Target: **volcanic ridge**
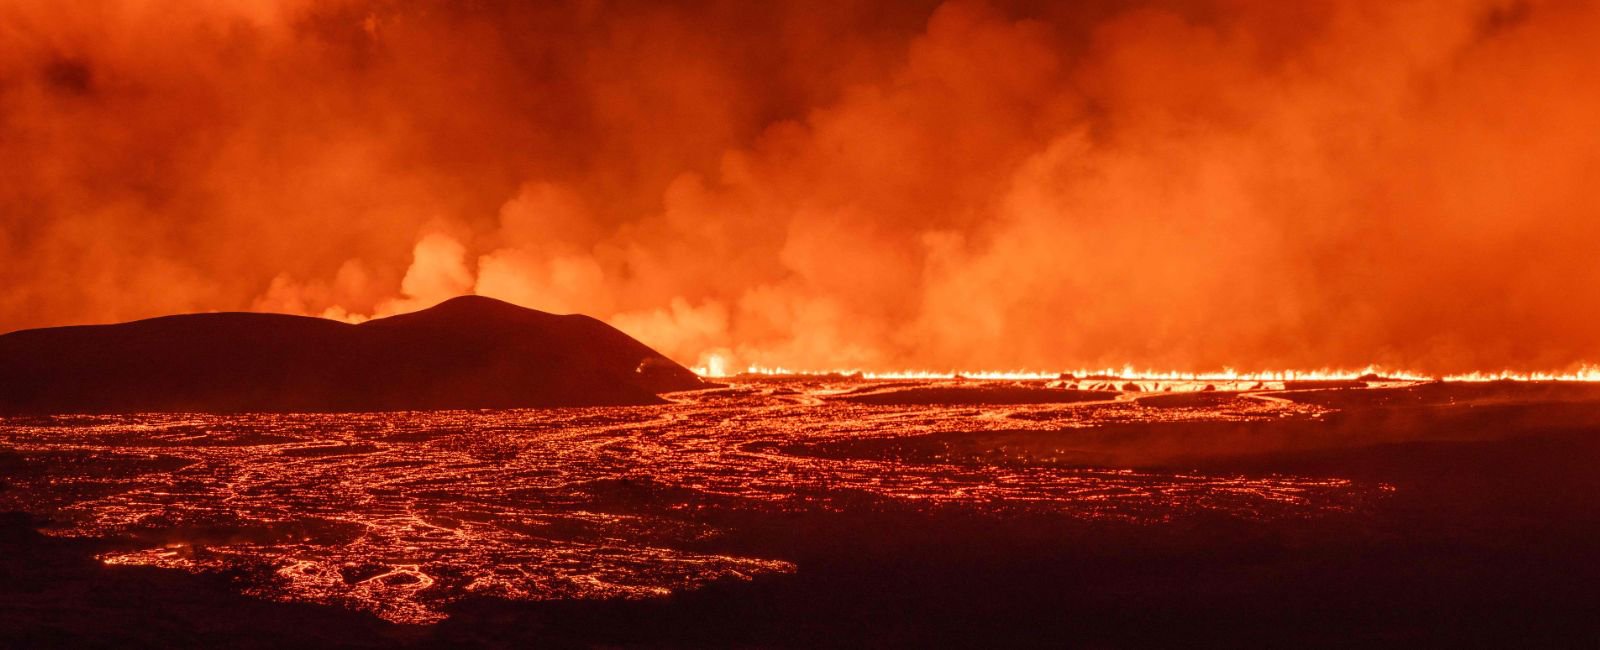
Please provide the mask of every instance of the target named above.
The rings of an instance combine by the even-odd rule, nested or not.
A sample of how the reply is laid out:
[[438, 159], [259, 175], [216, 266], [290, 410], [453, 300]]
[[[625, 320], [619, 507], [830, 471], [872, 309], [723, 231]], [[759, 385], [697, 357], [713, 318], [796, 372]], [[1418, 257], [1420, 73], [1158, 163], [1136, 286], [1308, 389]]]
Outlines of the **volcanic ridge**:
[[613, 327], [588, 316], [550, 314], [483, 297], [462, 296], [421, 311], [353, 324], [318, 318], [262, 313], [215, 313], [169, 316], [118, 324], [58, 327], [18, 331], [0, 336], [0, 413], [237, 412], [331, 412], [662, 404], [658, 393], [708, 387], [697, 375]]

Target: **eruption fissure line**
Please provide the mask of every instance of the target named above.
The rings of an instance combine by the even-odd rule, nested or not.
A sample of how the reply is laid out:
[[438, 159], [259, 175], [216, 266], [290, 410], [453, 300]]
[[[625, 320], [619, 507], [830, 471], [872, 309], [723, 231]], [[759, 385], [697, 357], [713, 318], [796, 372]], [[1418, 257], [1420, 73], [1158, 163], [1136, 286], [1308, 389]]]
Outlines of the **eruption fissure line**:
[[705, 365], [692, 368], [696, 373], [709, 378], [726, 378], [739, 376], [796, 377], [852, 376], [864, 379], [895, 380], [964, 379], [1022, 381], [1068, 379], [1113, 379], [1139, 381], [1245, 381], [1268, 382], [1297, 381], [1332, 381], [1368, 379], [1395, 381], [1429, 381], [1472, 382], [1505, 381], [1563, 381], [1600, 382], [1600, 366], [1586, 364], [1573, 371], [1559, 372], [1534, 371], [1530, 372], [1508, 370], [1435, 375], [1412, 371], [1394, 371], [1372, 366], [1360, 369], [1282, 370], [1248, 372], [1229, 369], [1211, 372], [1198, 372], [1137, 370], [1132, 367], [1051, 371], [1017, 370], [912, 370], [872, 371], [857, 369], [838, 369], [818, 370], [750, 365], [738, 371], [730, 371], [725, 360], [713, 358]]

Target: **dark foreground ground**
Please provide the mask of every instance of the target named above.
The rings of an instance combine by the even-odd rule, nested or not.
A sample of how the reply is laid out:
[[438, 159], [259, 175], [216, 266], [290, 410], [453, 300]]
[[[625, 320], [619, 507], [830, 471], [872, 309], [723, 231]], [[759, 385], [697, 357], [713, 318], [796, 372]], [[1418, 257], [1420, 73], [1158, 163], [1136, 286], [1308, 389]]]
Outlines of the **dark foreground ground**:
[[[394, 625], [364, 613], [311, 604], [273, 602], [241, 595], [227, 574], [196, 574], [146, 567], [106, 567], [93, 558], [120, 540], [45, 537], [34, 530], [45, 523], [22, 513], [0, 519], [0, 646], [458, 647], [667, 646], [1427, 647], [1597, 647], [1600, 632], [1600, 388], [1575, 385], [1488, 384], [1286, 394], [1298, 401], [1340, 409], [1316, 420], [1112, 424], [1070, 435], [1036, 431], [947, 432], [868, 443], [835, 442], [792, 452], [904, 462], [980, 462], [1025, 467], [1081, 463], [1215, 474], [1320, 476], [1385, 486], [1381, 496], [1348, 513], [1304, 518], [1255, 518], [1234, 513], [1190, 514], [1162, 522], [885, 506], [719, 516], [717, 550], [788, 559], [798, 570], [748, 581], [721, 581], [663, 598], [642, 600], [517, 602], [483, 598], [453, 602], [447, 619], [430, 626]], [[0, 458], [8, 469], [22, 467], [14, 453]]]

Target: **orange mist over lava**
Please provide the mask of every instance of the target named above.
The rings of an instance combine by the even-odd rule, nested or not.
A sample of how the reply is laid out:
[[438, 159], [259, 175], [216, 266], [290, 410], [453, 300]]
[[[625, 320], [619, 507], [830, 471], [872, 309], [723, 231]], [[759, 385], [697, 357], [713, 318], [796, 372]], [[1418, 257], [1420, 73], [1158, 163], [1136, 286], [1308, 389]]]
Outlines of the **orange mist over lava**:
[[687, 364], [819, 368], [1143, 367], [1188, 369], [1361, 367], [1369, 362], [1433, 377], [1504, 368], [1577, 376], [1599, 355], [1600, 209], [1592, 198], [1599, 161], [1600, 6], [1582, 2], [1493, 0], [1266, 3], [1213, 0], [919, 2], [763, 3], [268, 1], [242, 3], [101, 1], [0, 3], [0, 330], [201, 310], [261, 309], [358, 319], [421, 307], [459, 293], [478, 293], [545, 310], [596, 314]]

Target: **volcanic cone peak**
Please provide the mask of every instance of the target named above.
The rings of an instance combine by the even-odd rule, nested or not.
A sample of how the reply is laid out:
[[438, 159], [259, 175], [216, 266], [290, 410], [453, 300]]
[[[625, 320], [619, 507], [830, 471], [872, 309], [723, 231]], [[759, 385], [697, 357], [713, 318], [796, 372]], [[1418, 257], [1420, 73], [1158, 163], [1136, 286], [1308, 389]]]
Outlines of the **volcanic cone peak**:
[[697, 375], [613, 327], [585, 315], [555, 315], [479, 296], [462, 296], [423, 310], [353, 325], [330, 320], [274, 314], [216, 313], [170, 316], [112, 325], [59, 327], [13, 332], [0, 338], [0, 412], [269, 411], [354, 411], [650, 404], [663, 401], [655, 393], [705, 387]]
[[368, 321], [368, 324], [388, 323], [386, 324], [424, 322], [442, 325], [465, 325], [484, 322], [531, 322], [583, 316], [577, 315], [560, 315], [520, 306], [493, 298], [475, 295], [463, 295], [448, 299], [426, 309]]

